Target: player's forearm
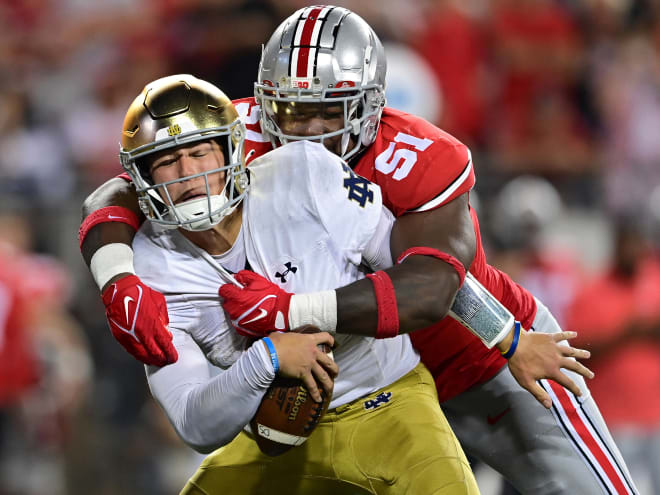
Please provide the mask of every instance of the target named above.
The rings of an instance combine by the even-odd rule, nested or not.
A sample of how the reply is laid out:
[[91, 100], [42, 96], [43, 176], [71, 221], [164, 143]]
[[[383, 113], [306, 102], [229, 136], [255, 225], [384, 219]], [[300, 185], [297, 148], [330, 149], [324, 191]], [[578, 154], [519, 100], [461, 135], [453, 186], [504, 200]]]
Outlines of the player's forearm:
[[192, 448], [201, 453], [208, 453], [230, 442], [250, 420], [256, 411], [264, 394], [275, 375], [269, 356], [262, 345], [253, 345], [228, 369], [214, 376], [209, 375], [209, 364], [201, 351], [188, 335], [183, 344], [179, 341], [176, 346], [180, 356], [177, 363], [161, 368], [148, 367], [147, 372], [150, 388], [153, 396], [161, 406], [181, 439]]
[[133, 240], [136, 232], [134, 228], [124, 223], [112, 222], [110, 223], [102, 223], [95, 226], [88, 232], [81, 247], [81, 253], [88, 267], [89, 267], [93, 256], [101, 247], [113, 243], [121, 243], [131, 246]]
[[[419, 256], [386, 270], [393, 284], [399, 321], [399, 333], [406, 333], [429, 326], [439, 321], [447, 315], [459, 286], [459, 277], [452, 267], [435, 258]], [[372, 282], [368, 279], [364, 279], [337, 290], [337, 332], [371, 336], [375, 336], [378, 325], [378, 313], [379, 309]]]
[[398, 331], [397, 325], [385, 330], [385, 334], [406, 333], [432, 325], [446, 316], [467, 270], [475, 256], [476, 238], [465, 195], [435, 210], [419, 213], [410, 213], [398, 218], [391, 230], [390, 243], [393, 261], [402, 258], [394, 266], [376, 274], [368, 280], [362, 280], [337, 290], [337, 332], [383, 336], [383, 318], [398, 319]]
[[82, 206], [82, 221], [79, 237], [82, 256], [90, 269], [101, 291], [117, 280], [133, 273], [131, 245], [137, 228], [143, 219], [132, 184], [120, 178], [114, 178], [103, 184], [87, 197]]

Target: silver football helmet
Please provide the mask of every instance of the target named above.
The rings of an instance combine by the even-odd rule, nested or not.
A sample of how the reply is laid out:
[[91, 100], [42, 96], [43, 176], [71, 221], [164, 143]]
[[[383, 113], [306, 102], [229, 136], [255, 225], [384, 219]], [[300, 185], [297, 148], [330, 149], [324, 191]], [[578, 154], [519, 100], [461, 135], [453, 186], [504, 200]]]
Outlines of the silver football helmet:
[[[247, 191], [248, 183], [244, 160], [245, 129], [233, 104], [223, 92], [212, 84], [189, 75], [182, 74], [165, 77], [149, 83], [129, 107], [123, 125], [120, 154], [120, 162], [135, 184], [141, 209], [150, 220], [167, 227], [175, 228], [180, 227], [193, 231], [206, 230], [217, 224], [241, 202]], [[222, 147], [224, 162], [215, 169], [164, 183], [154, 183], [144, 158], [151, 154], [179, 146], [211, 139], [217, 141]], [[203, 177], [207, 194], [175, 205], [167, 189], [168, 185], [198, 178]], [[209, 176], [224, 172], [225, 187], [220, 194], [212, 193], [209, 182]]]
[[[280, 25], [263, 48], [255, 94], [256, 100], [261, 106], [261, 129], [268, 135], [275, 146], [294, 140], [312, 139], [320, 142], [343, 158], [348, 159], [374, 142], [385, 102], [386, 59], [382, 43], [373, 30], [361, 17], [345, 8], [329, 6], [313, 6], [298, 10]], [[313, 118], [323, 121], [307, 128], [296, 124]]]

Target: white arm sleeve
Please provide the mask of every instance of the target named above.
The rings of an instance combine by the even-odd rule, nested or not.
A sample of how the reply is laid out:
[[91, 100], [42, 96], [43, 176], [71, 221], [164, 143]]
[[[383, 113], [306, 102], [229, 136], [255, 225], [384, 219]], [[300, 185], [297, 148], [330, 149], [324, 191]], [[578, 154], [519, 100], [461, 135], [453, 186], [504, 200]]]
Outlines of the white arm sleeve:
[[274, 378], [275, 374], [269, 355], [261, 342], [256, 342], [226, 371], [210, 364], [190, 335], [182, 331], [173, 329], [174, 343], [179, 355], [177, 363], [160, 368], [152, 366], [145, 366], [151, 393], [160, 405], [178, 434], [187, 445], [202, 453], [208, 453], [230, 442], [253, 417], [265, 392]]

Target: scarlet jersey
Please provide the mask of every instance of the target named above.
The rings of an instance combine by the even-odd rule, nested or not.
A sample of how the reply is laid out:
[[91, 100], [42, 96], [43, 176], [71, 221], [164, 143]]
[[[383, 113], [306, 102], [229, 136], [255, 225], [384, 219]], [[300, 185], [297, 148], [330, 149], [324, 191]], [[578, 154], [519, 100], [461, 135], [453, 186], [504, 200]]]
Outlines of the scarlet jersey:
[[421, 211], [429, 210], [447, 203], [472, 189], [475, 179], [470, 153], [467, 147], [450, 135], [422, 119], [397, 110], [386, 108], [383, 113], [379, 130], [375, 141], [363, 154], [354, 167], [354, 171], [380, 186], [383, 192], [384, 203], [397, 217], [414, 210]]
[[[354, 167], [355, 172], [381, 187], [384, 203], [397, 217], [409, 212], [426, 211], [439, 207], [470, 191], [476, 182], [469, 149], [457, 139], [421, 118], [390, 108], [385, 108], [375, 142], [360, 156]], [[497, 373], [506, 363], [496, 348], [488, 350], [480, 340], [449, 316], [435, 325], [412, 333], [411, 338], [423, 361], [435, 378], [440, 401], [446, 401], [474, 385], [485, 382]], [[476, 214], [471, 208], [478, 249], [469, 271], [522, 323], [524, 328], [530, 328], [536, 313], [536, 304], [532, 295], [513, 281], [508, 275], [487, 264]], [[248, 162], [272, 149], [269, 139], [261, 130], [259, 119], [259, 107], [252, 97], [232, 101], [247, 129], [245, 151]]]
[[[376, 140], [360, 158], [354, 168], [355, 172], [380, 186], [383, 194], [383, 202], [397, 217], [409, 212], [430, 210], [441, 206], [472, 189], [475, 183], [474, 169], [468, 148], [454, 137], [422, 119], [398, 110], [385, 108]], [[448, 400], [474, 385], [490, 379], [506, 362], [497, 349], [487, 349], [479, 339], [465, 329], [453, 318], [447, 317], [431, 327], [411, 333], [411, 338], [422, 359], [435, 378], [440, 401]], [[526, 328], [530, 327], [536, 313], [536, 305], [532, 295], [514, 282], [504, 273], [487, 264], [476, 214], [471, 208], [477, 243], [477, 250], [470, 271]]]

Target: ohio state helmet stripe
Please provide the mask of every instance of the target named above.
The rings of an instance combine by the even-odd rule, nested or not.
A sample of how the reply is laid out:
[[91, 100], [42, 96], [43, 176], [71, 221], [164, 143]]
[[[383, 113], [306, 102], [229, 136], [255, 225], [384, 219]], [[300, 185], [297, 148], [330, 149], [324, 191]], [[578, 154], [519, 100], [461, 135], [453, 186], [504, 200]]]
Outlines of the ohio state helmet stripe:
[[316, 7], [308, 7], [302, 14], [298, 22], [293, 42], [293, 46], [290, 64], [290, 75], [297, 77], [313, 77], [315, 68], [315, 61], [318, 51], [321, 30], [327, 14], [331, 9], [324, 7]]
[[636, 492], [626, 478], [614, 455], [609, 450], [607, 444], [602, 439], [600, 433], [595, 427], [588, 414], [587, 410], [583, 409], [577, 399], [559, 384], [550, 380], [542, 380], [541, 385], [551, 396], [553, 400], [553, 413], [573, 443], [575, 447], [602, 483], [608, 494], [635, 494]]
[[[296, 33], [296, 45], [300, 48], [294, 49], [296, 57], [295, 72], [295, 76], [300, 77], [313, 77], [313, 63], [310, 64], [310, 57], [314, 58], [316, 49], [311, 46], [318, 43], [318, 33], [321, 31], [314, 28], [318, 24], [320, 27], [321, 22], [319, 18], [322, 9], [317, 7], [312, 7], [304, 12], [305, 21], [301, 24], [299, 24]], [[312, 40], [315, 32], [317, 36], [317, 40]]]

